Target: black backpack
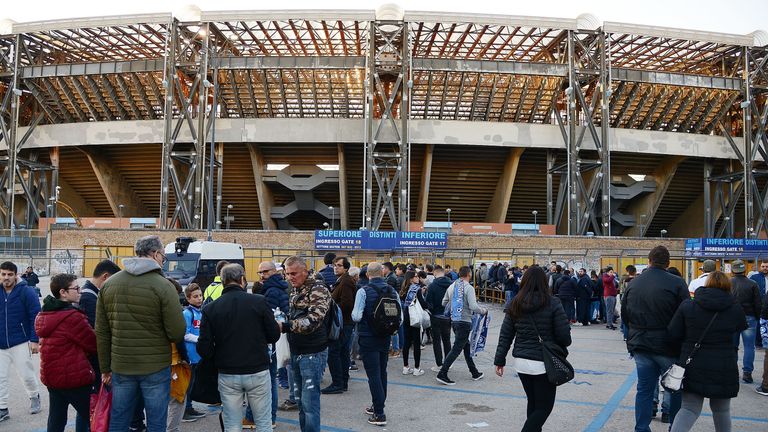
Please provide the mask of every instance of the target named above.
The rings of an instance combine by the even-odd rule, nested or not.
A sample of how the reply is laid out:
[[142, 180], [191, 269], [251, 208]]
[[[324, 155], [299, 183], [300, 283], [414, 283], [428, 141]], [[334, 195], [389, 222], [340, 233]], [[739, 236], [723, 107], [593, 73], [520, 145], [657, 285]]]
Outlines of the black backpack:
[[[376, 290], [379, 295], [378, 301], [374, 309], [373, 315], [368, 320], [368, 324], [372, 332], [378, 336], [389, 336], [395, 334], [399, 330], [401, 314], [401, 306], [399, 298], [395, 295], [394, 297], [390, 296], [388, 292], [384, 291], [380, 292]], [[388, 285], [387, 289], [392, 290]]]
[[340, 337], [343, 326], [343, 319], [341, 310], [333, 299], [330, 299], [330, 304], [326, 316], [327, 336], [329, 340], [334, 341], [339, 339]]

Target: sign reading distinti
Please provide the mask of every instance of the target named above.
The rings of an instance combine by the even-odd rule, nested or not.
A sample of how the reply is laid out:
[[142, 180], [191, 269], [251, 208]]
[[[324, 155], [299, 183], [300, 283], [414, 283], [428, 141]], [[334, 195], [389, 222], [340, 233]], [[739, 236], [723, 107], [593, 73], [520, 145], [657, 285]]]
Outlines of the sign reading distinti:
[[441, 232], [381, 231], [368, 231], [362, 230], [358, 231], [346, 230], [315, 230], [315, 250], [342, 250], [346, 249], [365, 250], [421, 249], [447, 249], [447, 233]]

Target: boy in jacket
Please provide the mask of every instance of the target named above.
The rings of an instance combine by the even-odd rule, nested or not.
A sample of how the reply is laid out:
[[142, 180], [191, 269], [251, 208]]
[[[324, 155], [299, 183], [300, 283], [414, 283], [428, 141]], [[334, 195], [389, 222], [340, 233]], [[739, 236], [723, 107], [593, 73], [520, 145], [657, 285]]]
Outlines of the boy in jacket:
[[195, 283], [191, 283], [186, 287], [184, 292], [186, 299], [189, 304], [183, 311], [186, 327], [184, 339], [185, 345], [191, 368], [191, 375], [186, 400], [186, 405], [182, 421], [187, 422], [194, 421], [206, 415], [197, 411], [193, 408], [190, 396], [191, 390], [195, 380], [195, 375], [196, 367], [200, 360], [200, 356], [197, 352], [197, 343], [199, 336], [202, 317], [201, 307], [203, 302], [203, 296], [202, 291], [199, 285]]
[[31, 402], [30, 414], [40, 413], [39, 381], [32, 360], [32, 354], [37, 354], [39, 349], [38, 338], [34, 329], [34, 322], [40, 310], [39, 300], [34, 290], [28, 287], [26, 281], [17, 279], [18, 268], [14, 263], [6, 261], [0, 264], [0, 281], [3, 286], [0, 301], [4, 307], [0, 307], [0, 422], [9, 419], [8, 400], [8, 374], [12, 363], [21, 378]]
[[48, 432], [63, 432], [66, 426], [68, 405], [72, 405], [77, 412], [76, 427], [77, 432], [88, 430], [91, 387], [96, 376], [87, 356], [96, 354], [96, 337], [94, 331], [90, 326], [84, 313], [72, 305], [80, 300], [80, 291], [76, 276], [71, 274], [59, 274], [52, 277], [50, 282], [51, 294], [45, 298], [43, 307], [35, 322], [35, 329], [41, 339], [41, 379], [48, 389], [50, 406], [47, 427]]

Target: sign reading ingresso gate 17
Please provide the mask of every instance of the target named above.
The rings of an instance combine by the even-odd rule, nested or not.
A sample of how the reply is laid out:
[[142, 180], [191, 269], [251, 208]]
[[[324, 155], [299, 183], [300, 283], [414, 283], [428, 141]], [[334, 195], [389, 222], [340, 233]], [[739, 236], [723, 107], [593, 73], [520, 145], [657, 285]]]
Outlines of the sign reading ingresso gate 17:
[[405, 249], [447, 249], [447, 232], [421, 232], [399, 231], [335, 230], [315, 230], [315, 250], [340, 250], [382, 250]]

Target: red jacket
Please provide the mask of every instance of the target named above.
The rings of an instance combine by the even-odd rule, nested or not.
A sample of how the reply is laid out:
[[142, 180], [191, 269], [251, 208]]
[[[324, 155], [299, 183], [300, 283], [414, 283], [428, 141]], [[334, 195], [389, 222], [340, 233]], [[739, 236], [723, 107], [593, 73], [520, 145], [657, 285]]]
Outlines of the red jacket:
[[37, 317], [35, 324], [36, 331], [40, 338], [41, 351], [41, 380], [47, 387], [61, 389], [76, 388], [92, 384], [95, 379], [95, 374], [87, 357], [96, 353], [96, 339], [94, 331], [89, 325], [85, 314], [81, 311], [50, 296], [45, 299], [43, 310]]
[[611, 296], [615, 297], [618, 293], [618, 289], [616, 285], [615, 280], [616, 276], [607, 273], [602, 274], [602, 281], [604, 293], [604, 297], [611, 297]]

